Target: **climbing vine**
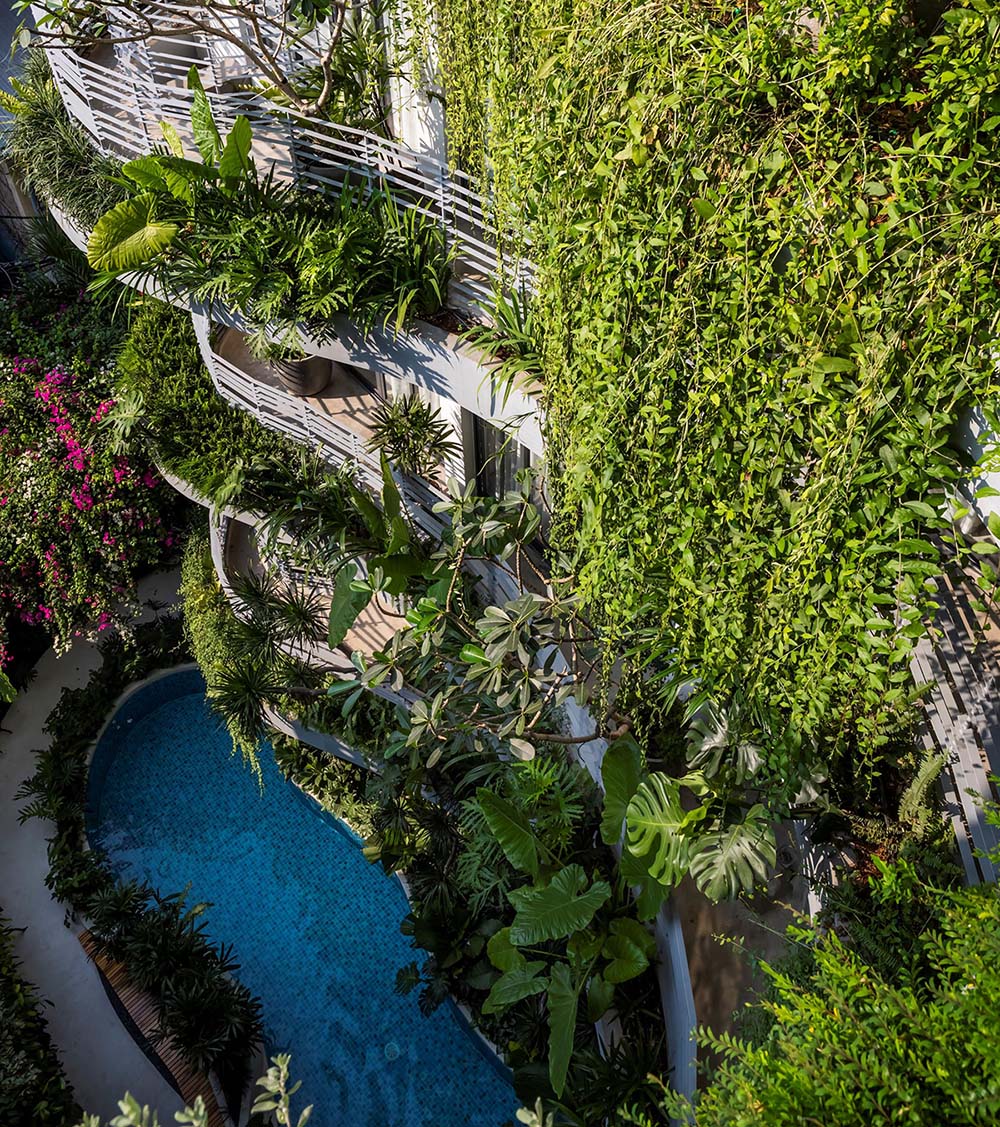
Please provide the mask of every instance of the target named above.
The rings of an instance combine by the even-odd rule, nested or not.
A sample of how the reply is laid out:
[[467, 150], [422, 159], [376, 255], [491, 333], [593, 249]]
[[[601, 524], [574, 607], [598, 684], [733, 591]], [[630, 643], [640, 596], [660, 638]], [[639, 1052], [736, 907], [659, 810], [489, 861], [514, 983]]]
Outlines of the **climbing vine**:
[[927, 17], [909, 6], [841, 0], [810, 16], [796, 0], [764, 0], [747, 8], [672, 0], [605, 6], [586, 0], [434, 0], [453, 160], [493, 183], [499, 223], [515, 244], [529, 238], [538, 284], [528, 320], [541, 357], [555, 516], [553, 539], [569, 552], [577, 588], [612, 637], [642, 631], [634, 665], [664, 675], [656, 684], [695, 682], [720, 699], [739, 698], [807, 739], [780, 740], [778, 774], [792, 775], [814, 736], [835, 735], [907, 706], [909, 650], [932, 606], [948, 504], [965, 471], [949, 439], [962, 409], [993, 395], [998, 300], [997, 167], [991, 134], [1000, 120], [1000, 88], [994, 63], [1000, 32], [997, 5], [969, 0]]

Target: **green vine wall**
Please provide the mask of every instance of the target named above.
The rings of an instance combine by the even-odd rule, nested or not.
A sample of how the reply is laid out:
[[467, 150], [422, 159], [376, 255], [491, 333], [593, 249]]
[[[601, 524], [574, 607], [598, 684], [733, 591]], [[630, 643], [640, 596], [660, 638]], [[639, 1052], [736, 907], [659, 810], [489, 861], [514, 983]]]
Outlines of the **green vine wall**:
[[964, 405], [990, 400], [995, 380], [998, 165], [992, 136], [1000, 118], [997, 4], [969, 0], [937, 13], [842, 0], [805, 22], [799, 0], [767, 0], [744, 7], [677, 0], [601, 5], [585, 0], [434, 0], [452, 160], [492, 184], [500, 223], [539, 266], [530, 324], [542, 359], [552, 481], [558, 505], [553, 538], [569, 554], [569, 569], [612, 644], [636, 640], [636, 661], [699, 683], [721, 698], [737, 693], [806, 734], [843, 730], [907, 704], [907, 653], [932, 605], [948, 496], [964, 473], [949, 437]]

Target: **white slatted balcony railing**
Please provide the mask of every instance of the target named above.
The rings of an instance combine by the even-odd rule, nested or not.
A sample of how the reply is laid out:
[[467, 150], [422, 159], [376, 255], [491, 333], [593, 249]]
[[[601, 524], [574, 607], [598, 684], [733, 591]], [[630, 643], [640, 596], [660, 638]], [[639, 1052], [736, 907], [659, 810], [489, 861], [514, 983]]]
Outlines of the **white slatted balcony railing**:
[[[239, 114], [249, 119], [254, 132], [253, 155], [261, 170], [273, 169], [276, 179], [309, 190], [339, 190], [346, 180], [361, 186], [365, 192], [386, 192], [401, 210], [414, 210], [438, 223], [455, 253], [449, 303], [478, 315], [491, 304], [494, 286], [524, 285], [528, 268], [508, 256], [497, 253], [498, 233], [485, 214], [481, 197], [469, 188], [466, 178], [441, 162], [372, 133], [310, 117], [274, 103], [253, 91], [208, 89], [208, 96], [221, 129], [225, 132]], [[194, 152], [190, 129], [191, 95], [182, 76], [193, 61], [198, 66], [197, 44], [166, 40], [154, 50], [146, 44], [121, 59], [86, 58], [72, 49], [49, 49], [53, 74], [68, 113], [84, 126], [104, 154], [126, 160], [148, 153], [163, 142], [160, 121], [169, 121]], [[210, 82], [219, 63], [206, 58], [205, 75]]]

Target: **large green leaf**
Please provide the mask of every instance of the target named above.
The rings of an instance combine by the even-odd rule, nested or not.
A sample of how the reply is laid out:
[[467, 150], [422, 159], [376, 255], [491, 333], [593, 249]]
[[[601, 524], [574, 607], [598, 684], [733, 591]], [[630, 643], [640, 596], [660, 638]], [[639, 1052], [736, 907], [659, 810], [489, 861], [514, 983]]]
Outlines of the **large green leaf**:
[[156, 220], [154, 214], [157, 198], [154, 193], [143, 193], [116, 205], [98, 220], [88, 242], [87, 253], [88, 262], [94, 269], [116, 271], [136, 269], [147, 264], [168, 247], [178, 234], [176, 223]]
[[213, 166], [217, 164], [222, 148], [222, 141], [206, 94], [196, 67], [192, 65], [188, 73], [188, 86], [192, 93], [191, 123], [195, 141], [205, 163]]
[[484, 1013], [496, 1013], [525, 998], [543, 992], [548, 985], [548, 979], [539, 976], [546, 966], [544, 961], [530, 961], [513, 967], [494, 983], [482, 1007]]
[[578, 992], [574, 987], [569, 968], [565, 963], [556, 963], [552, 969], [547, 996], [550, 1029], [549, 1044], [549, 1068], [550, 1082], [557, 1097], [561, 1097], [565, 1087], [569, 1064], [573, 1052], [578, 1001]]
[[756, 884], [765, 880], [769, 869], [776, 862], [776, 846], [773, 828], [762, 805], [755, 805], [746, 815], [743, 821], [704, 836], [690, 864], [691, 873], [702, 892], [713, 901], [736, 896], [742, 891], [750, 892]]
[[171, 155], [163, 155], [158, 158], [167, 188], [174, 197], [188, 203], [194, 203], [194, 184], [216, 179], [215, 169], [198, 162]]
[[16, 690], [6, 674], [0, 669], [0, 702], [10, 703], [16, 698]]
[[525, 964], [526, 960], [524, 956], [520, 951], [510, 940], [510, 927], [505, 927], [496, 932], [487, 942], [487, 955], [493, 966], [502, 971], [509, 971], [515, 967]]
[[374, 556], [370, 561], [371, 570], [381, 569], [385, 578], [385, 585], [389, 594], [396, 596], [405, 594], [408, 588], [410, 579], [423, 573], [427, 566], [426, 562], [412, 555]]
[[656, 940], [639, 921], [630, 917], [613, 921], [610, 929], [611, 933], [605, 942], [602, 954], [610, 960], [604, 971], [604, 977], [609, 983], [618, 984], [636, 977], [647, 969], [656, 950]]
[[664, 774], [655, 772], [642, 782], [627, 808], [627, 845], [634, 856], [645, 858], [649, 874], [660, 883], [675, 885], [688, 871], [691, 854], [691, 843], [688, 833], [707, 814], [704, 806], [686, 812], [681, 803], [679, 782]]
[[338, 571], [336, 579], [329, 619], [328, 641], [331, 648], [336, 649], [344, 640], [360, 614], [367, 605], [371, 597], [371, 591], [355, 591], [351, 585], [357, 576], [357, 567], [352, 563], [347, 563]]
[[477, 790], [477, 800], [492, 834], [513, 866], [537, 879], [539, 871], [539, 860], [537, 840], [531, 829], [526, 815], [507, 800], [483, 787]]
[[179, 157], [184, 157], [184, 146], [176, 127], [171, 123], [162, 119], [159, 124], [168, 148], [173, 155]]
[[166, 191], [167, 187], [164, 177], [160, 157], [156, 155], [146, 155], [127, 162], [122, 165], [122, 173], [141, 188], [157, 191]]
[[249, 121], [241, 115], [236, 118], [233, 126], [227, 138], [220, 158], [218, 171], [223, 180], [230, 182], [229, 187], [242, 181], [252, 166], [250, 155], [252, 140], [252, 131]]
[[587, 889], [587, 875], [579, 864], [571, 864], [560, 870], [545, 888], [520, 888], [512, 891], [507, 895], [517, 911], [511, 927], [511, 938], [514, 943], [524, 946], [567, 937], [574, 932], [587, 927], [596, 912], [610, 897], [610, 886], [605, 881], [597, 881]]
[[648, 920], [654, 917], [671, 891], [672, 885], [665, 885], [655, 880], [650, 876], [645, 859], [635, 857], [626, 846], [623, 850], [619, 867], [620, 874], [628, 883], [636, 888], [635, 899], [635, 909], [639, 920]]
[[642, 759], [640, 747], [631, 736], [626, 735], [614, 741], [604, 755], [601, 770], [605, 794], [600, 836], [606, 845], [615, 845], [620, 839], [627, 808], [639, 785], [642, 771]]
[[383, 511], [387, 520], [391, 522], [395, 518], [400, 517], [402, 512], [402, 502], [400, 493], [393, 478], [391, 468], [384, 452], [380, 456], [383, 483], [382, 492]]
[[596, 975], [590, 981], [587, 991], [587, 1012], [588, 1020], [595, 1023], [603, 1016], [612, 1005], [614, 998], [614, 985], [600, 975]]

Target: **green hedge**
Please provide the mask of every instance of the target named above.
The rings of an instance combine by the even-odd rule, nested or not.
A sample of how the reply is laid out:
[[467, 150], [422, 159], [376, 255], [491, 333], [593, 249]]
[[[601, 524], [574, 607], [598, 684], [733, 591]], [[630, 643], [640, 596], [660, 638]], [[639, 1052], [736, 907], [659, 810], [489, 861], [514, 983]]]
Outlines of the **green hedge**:
[[52, 1043], [41, 1008], [43, 1003], [32, 986], [20, 975], [20, 963], [14, 952], [14, 930], [0, 917], [0, 1122], [13, 1125], [29, 1124], [33, 1127], [66, 1127], [79, 1121], [80, 1110], [73, 1096]]
[[248, 463], [257, 456], [278, 455], [290, 451], [290, 444], [247, 414], [228, 405], [217, 393], [201, 357], [189, 314], [153, 299], [145, 299], [138, 307], [133, 324], [118, 359], [119, 396], [134, 401], [158, 464], [195, 487], [202, 494], [211, 498], [232, 474], [237, 461]]

